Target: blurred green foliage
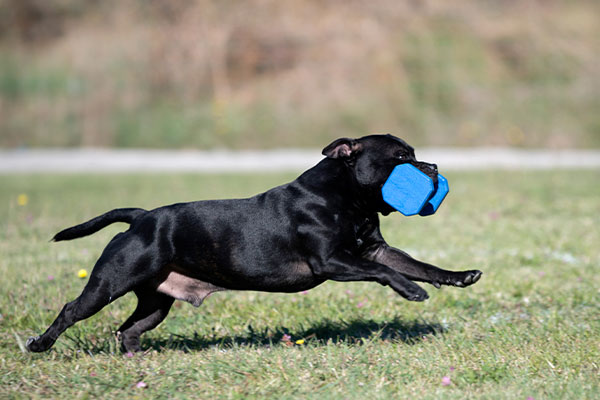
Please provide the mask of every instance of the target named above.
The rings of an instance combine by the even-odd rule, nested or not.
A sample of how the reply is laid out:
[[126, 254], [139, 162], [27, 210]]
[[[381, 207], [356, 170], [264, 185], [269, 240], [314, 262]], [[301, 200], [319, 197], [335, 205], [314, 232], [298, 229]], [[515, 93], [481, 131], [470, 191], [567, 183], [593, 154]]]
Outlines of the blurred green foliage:
[[274, 0], [241, 3], [200, 0], [183, 2], [141, 1], [6, 0], [0, 3], [0, 146], [99, 146], [169, 148], [238, 148], [317, 147], [338, 136], [358, 136], [372, 132], [392, 132], [417, 145], [583, 147], [600, 147], [600, 72], [600, 23], [600, 2], [580, 0], [481, 2], [432, 0], [425, 2], [351, 1], [293, 1], [282, 4]]

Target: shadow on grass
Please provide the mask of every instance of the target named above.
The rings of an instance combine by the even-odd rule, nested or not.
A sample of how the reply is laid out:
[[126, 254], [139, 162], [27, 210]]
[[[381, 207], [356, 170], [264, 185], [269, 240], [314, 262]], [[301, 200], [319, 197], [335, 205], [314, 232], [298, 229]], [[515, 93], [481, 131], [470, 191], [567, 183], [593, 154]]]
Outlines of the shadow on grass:
[[[410, 345], [420, 342], [425, 336], [442, 334], [447, 330], [441, 325], [420, 320], [406, 321], [397, 317], [390, 321], [380, 322], [372, 320], [357, 319], [349, 321], [334, 321], [326, 319], [305, 329], [290, 330], [286, 327], [266, 328], [257, 332], [251, 325], [247, 326], [243, 334], [222, 336], [202, 336], [195, 332], [186, 335], [170, 334], [168, 338], [142, 338], [141, 343], [143, 351], [154, 350], [160, 352], [166, 350], [175, 350], [187, 352], [204, 350], [215, 347], [224, 349], [237, 346], [260, 347], [269, 347], [291, 345], [298, 339], [303, 339], [308, 343], [317, 343], [323, 345], [329, 342], [334, 343], [343, 343], [353, 345], [361, 345], [366, 341], [400, 341]], [[63, 336], [68, 343], [67, 348], [72, 352], [92, 355], [99, 354], [114, 354], [120, 351], [114, 336], [90, 338], [81, 333], [70, 332]], [[289, 335], [289, 340], [284, 340], [284, 335]]]
[[408, 344], [414, 344], [422, 340], [424, 336], [444, 333], [445, 329], [440, 324], [421, 321], [406, 321], [396, 318], [391, 321], [381, 322], [370, 320], [335, 321], [325, 320], [305, 329], [291, 331], [284, 327], [266, 328], [261, 331], [255, 331], [249, 324], [244, 335], [203, 337], [194, 332], [188, 336], [184, 336], [173, 334], [167, 339], [142, 339], [142, 347], [146, 349], [150, 348], [158, 351], [167, 350], [198, 351], [213, 347], [228, 348], [235, 346], [256, 346], [267, 347], [279, 345], [285, 345], [284, 335], [289, 335], [292, 344], [296, 339], [304, 339], [308, 342], [316, 341], [321, 344], [330, 342], [360, 345], [366, 341], [401, 341]]

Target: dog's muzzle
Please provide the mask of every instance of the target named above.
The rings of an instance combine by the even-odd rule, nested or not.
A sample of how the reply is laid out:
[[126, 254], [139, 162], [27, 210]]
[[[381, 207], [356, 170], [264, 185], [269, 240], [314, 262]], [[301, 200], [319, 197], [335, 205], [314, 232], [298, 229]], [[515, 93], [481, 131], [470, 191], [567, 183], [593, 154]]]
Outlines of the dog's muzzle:
[[428, 163], [424, 162], [417, 161], [417, 162], [410, 163], [417, 168], [419, 170], [430, 178], [431, 178], [434, 184], [438, 183], [437, 182], [438, 171], [437, 164]]

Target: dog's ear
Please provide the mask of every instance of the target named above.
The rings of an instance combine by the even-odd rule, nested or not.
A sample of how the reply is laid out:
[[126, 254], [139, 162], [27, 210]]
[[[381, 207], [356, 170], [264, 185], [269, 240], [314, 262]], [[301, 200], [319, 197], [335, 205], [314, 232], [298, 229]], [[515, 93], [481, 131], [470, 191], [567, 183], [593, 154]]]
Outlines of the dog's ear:
[[341, 138], [336, 140], [327, 146], [323, 149], [322, 154], [330, 158], [336, 159], [339, 158], [346, 159], [352, 157], [358, 153], [362, 149], [362, 145], [357, 141], [353, 139], [345, 138]]

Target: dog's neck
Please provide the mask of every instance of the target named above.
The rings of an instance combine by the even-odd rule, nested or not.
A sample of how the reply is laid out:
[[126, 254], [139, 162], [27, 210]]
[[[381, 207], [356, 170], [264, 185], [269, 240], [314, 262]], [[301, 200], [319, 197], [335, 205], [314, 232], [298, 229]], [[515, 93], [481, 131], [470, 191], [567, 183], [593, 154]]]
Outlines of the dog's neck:
[[329, 194], [328, 199], [335, 199], [340, 207], [352, 212], [358, 216], [368, 216], [378, 212], [386, 212], [386, 210], [381, 210], [381, 195], [372, 190], [364, 189], [357, 181], [351, 166], [342, 161], [333, 159], [325, 158], [314, 167], [304, 172], [296, 181], [304, 187], [310, 189], [314, 189], [315, 193], [323, 192], [325, 189]]

